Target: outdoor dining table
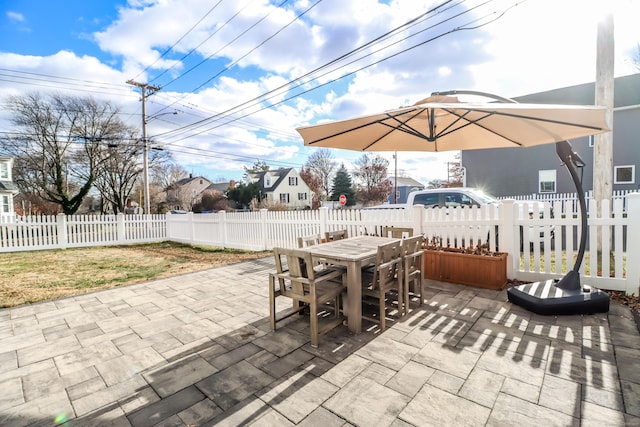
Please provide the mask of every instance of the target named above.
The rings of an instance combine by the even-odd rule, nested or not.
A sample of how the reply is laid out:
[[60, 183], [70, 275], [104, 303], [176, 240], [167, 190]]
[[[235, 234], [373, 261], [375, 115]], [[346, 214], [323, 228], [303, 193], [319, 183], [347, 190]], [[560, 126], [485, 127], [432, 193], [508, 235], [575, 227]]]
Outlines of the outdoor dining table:
[[349, 330], [355, 333], [361, 333], [362, 317], [362, 291], [361, 286], [362, 268], [375, 262], [378, 246], [398, 239], [374, 236], [359, 236], [306, 247], [302, 250], [310, 252], [312, 257], [320, 259], [324, 262], [336, 265], [345, 266], [347, 270], [347, 302], [345, 310]]

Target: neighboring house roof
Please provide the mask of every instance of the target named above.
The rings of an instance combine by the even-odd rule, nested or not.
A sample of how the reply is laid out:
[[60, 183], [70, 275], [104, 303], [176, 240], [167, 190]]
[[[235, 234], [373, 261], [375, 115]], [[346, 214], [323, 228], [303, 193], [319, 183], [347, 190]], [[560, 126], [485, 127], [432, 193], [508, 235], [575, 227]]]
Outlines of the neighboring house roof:
[[[551, 90], [522, 96], [513, 99], [519, 102], [524, 103], [568, 104], [569, 105], [595, 105], [595, 82], [591, 82], [584, 84], [561, 88]], [[634, 105], [638, 105], [638, 86], [640, 83], [640, 74], [634, 74], [627, 76], [615, 78], [614, 97], [614, 108]]]
[[[423, 184], [416, 180], [412, 178], [408, 177], [398, 177], [396, 181], [398, 186], [415, 187], [425, 187], [424, 184]], [[390, 177], [389, 180], [393, 183], [395, 179], [393, 178], [395, 177]]]
[[184, 178], [175, 182], [173, 185], [178, 187], [186, 185], [190, 183], [191, 182], [202, 179], [203, 180], [207, 180], [205, 181], [210, 182], [207, 178], [200, 176], [195, 177], [189, 176], [191, 177]]
[[[254, 173], [253, 175], [258, 183], [261, 189], [265, 192], [271, 192], [275, 190], [291, 171], [294, 168], [281, 168], [276, 170], [263, 171]], [[275, 175], [276, 179], [270, 187], [265, 187], [265, 177], [268, 172], [271, 175]]]
[[224, 194], [228, 188], [234, 186], [232, 185], [233, 181], [229, 181], [231, 182], [213, 183], [206, 188], [206, 190], [213, 190], [218, 192]]
[[18, 193], [18, 188], [13, 182], [7, 181], [0, 181], [0, 192], [5, 192]]

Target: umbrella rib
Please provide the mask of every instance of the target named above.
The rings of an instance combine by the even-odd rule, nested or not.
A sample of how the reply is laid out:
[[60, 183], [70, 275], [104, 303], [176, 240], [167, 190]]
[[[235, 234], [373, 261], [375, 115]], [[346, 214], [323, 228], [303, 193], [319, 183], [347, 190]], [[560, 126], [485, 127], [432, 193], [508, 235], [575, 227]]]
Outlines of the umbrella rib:
[[[466, 116], [472, 111], [468, 110], [463, 114], [458, 114], [450, 109], [442, 109], [458, 118], [450, 124], [441, 132], [436, 135], [436, 139], [442, 137], [459, 130], [471, 125], [475, 125], [516, 145], [522, 146], [522, 144], [504, 135], [484, 126], [479, 122], [484, 119], [498, 113], [491, 111], [473, 110], [477, 112], [487, 113], [483, 116], [476, 119], [467, 119]], [[460, 121], [467, 121], [459, 127], [452, 129], [450, 129]]]
[[[387, 117], [383, 119], [380, 119], [338, 132], [310, 142], [307, 145], [312, 145], [345, 134], [374, 125], [378, 124], [389, 127], [391, 130], [380, 137], [362, 150], [364, 151], [371, 146], [395, 130], [399, 130], [422, 137], [421, 133], [410, 127], [405, 125], [406, 121], [404, 122], [398, 119], [398, 116], [404, 115], [408, 112], [416, 111], [416, 114], [408, 118], [407, 121], [411, 119], [420, 113], [421, 109], [417, 108], [408, 111], [406, 110], [399, 112], [395, 115], [389, 113], [385, 113]], [[410, 131], [400, 128], [400, 129], [393, 127], [383, 121], [388, 119], [392, 119], [395, 120], [403, 126], [410, 129]]]
[[422, 109], [415, 109], [415, 114], [413, 114], [404, 121], [400, 120], [398, 117], [407, 113], [407, 111], [403, 111], [402, 114], [392, 115], [386, 112], [387, 118], [394, 120], [401, 125], [395, 127], [383, 121], [387, 119], [375, 121], [377, 123], [389, 127], [390, 131], [382, 135], [363, 148], [363, 151], [365, 151], [372, 146], [390, 134], [394, 131], [400, 131], [408, 134], [414, 136], [424, 139], [428, 139], [429, 138], [411, 126], [406, 124], [415, 117], [419, 115]]
[[588, 129], [599, 130], [603, 130], [601, 127], [564, 121], [542, 118], [524, 115], [511, 113], [493, 111], [477, 109], [474, 111], [486, 113], [489, 115], [494, 114], [502, 116], [509, 117], [524, 119], [548, 123], [572, 126]]

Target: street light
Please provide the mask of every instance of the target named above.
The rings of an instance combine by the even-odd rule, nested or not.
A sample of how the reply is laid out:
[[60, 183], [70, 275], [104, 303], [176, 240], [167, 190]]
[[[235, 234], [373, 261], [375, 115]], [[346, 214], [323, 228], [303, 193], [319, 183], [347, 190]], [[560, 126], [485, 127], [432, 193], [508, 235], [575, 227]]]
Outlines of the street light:
[[150, 213], [149, 179], [149, 163], [148, 156], [149, 146], [147, 138], [146, 126], [148, 122], [161, 116], [171, 114], [175, 115], [179, 113], [176, 111], [163, 113], [146, 118], [146, 103], [142, 102], [142, 129], [143, 151], [143, 176], [144, 186], [143, 190], [144, 206], [144, 213], [146, 214]]

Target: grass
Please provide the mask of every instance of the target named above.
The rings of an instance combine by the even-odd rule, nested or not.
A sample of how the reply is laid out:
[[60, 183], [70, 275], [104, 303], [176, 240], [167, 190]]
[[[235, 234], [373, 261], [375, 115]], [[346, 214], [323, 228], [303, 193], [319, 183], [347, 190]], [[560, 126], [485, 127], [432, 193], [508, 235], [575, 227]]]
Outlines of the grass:
[[200, 246], [193, 246], [170, 242], [124, 246], [85, 248], [60, 250], [21, 252], [4, 254], [0, 257], [0, 308], [5, 308], [77, 295], [88, 292], [143, 282], [149, 280], [206, 269], [221, 265], [267, 256], [272, 252], [251, 252]]
[[[562, 250], [562, 256], [561, 265], [557, 266], [555, 252], [550, 252], [550, 271], [556, 273], [565, 273], [573, 268], [575, 263], [575, 256], [568, 263], [566, 257], [566, 252]], [[582, 263], [586, 275], [592, 275], [590, 263], [590, 252], [586, 251]], [[615, 253], [610, 253], [610, 272], [609, 277], [614, 277], [615, 271]], [[602, 274], [602, 254], [598, 251], [597, 258], [597, 262], [598, 274]], [[623, 255], [622, 262], [622, 277], [626, 277], [626, 267], [627, 259], [626, 255]], [[545, 261], [542, 251], [539, 263], [541, 271], [545, 271]], [[520, 257], [520, 268], [524, 270], [524, 256], [521, 252]], [[533, 252], [530, 256], [530, 266], [534, 266], [534, 257]]]

